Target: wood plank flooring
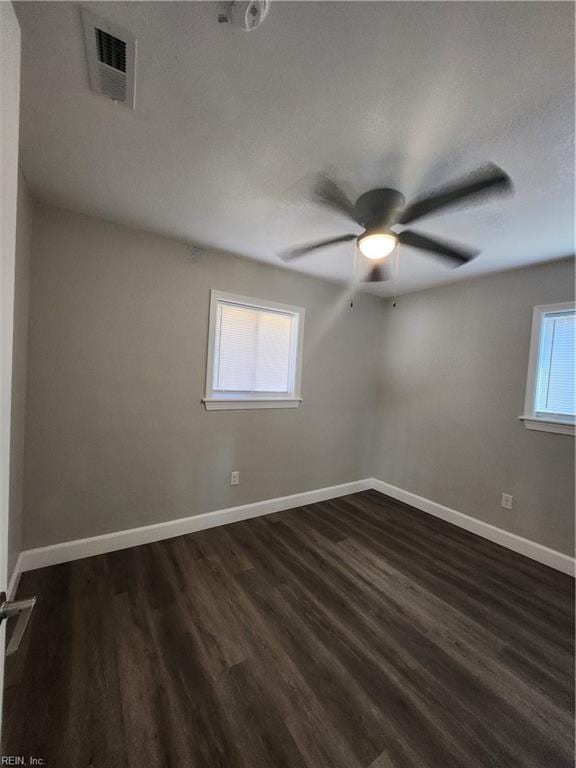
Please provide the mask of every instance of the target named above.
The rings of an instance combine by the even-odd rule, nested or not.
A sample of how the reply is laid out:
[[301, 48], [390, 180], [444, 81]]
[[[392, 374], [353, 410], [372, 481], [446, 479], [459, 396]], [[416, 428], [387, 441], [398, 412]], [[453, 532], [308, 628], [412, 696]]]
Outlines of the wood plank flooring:
[[572, 579], [377, 493], [370, 491], [175, 539], [27, 573], [23, 576], [18, 595], [38, 594], [38, 605], [21, 651], [8, 660], [3, 754], [41, 757], [49, 768], [572, 768], [574, 762], [574, 695], [573, 672], [574, 596]]

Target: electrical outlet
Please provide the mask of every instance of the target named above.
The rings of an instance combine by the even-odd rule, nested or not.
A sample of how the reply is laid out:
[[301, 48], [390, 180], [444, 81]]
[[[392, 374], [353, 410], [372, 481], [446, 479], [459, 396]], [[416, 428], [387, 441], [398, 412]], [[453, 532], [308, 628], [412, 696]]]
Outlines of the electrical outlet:
[[232, 471], [230, 474], [230, 484], [231, 486], [238, 485], [240, 482], [240, 472], [238, 471]]
[[513, 505], [513, 496], [509, 494], [505, 493], [502, 493], [501, 501], [501, 505], [503, 509], [511, 510]]

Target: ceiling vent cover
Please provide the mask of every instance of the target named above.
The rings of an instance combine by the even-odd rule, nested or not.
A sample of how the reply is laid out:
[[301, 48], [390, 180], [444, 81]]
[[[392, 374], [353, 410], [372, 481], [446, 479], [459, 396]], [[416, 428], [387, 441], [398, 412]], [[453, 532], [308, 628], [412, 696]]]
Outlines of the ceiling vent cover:
[[124, 29], [83, 9], [82, 17], [86, 47], [90, 85], [92, 90], [108, 97], [116, 102], [125, 104], [134, 109], [135, 93], [135, 65], [136, 43], [135, 38]]

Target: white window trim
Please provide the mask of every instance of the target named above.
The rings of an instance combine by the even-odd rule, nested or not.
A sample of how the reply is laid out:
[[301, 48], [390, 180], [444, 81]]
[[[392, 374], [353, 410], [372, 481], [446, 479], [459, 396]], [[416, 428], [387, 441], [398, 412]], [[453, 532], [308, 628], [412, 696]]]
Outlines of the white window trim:
[[568, 435], [575, 435], [575, 419], [565, 415], [557, 415], [546, 413], [539, 413], [534, 411], [535, 395], [540, 344], [541, 326], [544, 317], [547, 313], [568, 311], [576, 309], [574, 301], [554, 304], [535, 306], [533, 312], [530, 349], [525, 399], [524, 414], [518, 418], [524, 422], [526, 428], [539, 431], [544, 431]]
[[[275, 302], [247, 297], [211, 289], [205, 395], [202, 401], [205, 406], [206, 410], [231, 410], [254, 409], [287, 408], [297, 408], [302, 401], [301, 392], [302, 357], [305, 311], [302, 307], [287, 305]], [[269, 393], [245, 393], [215, 394], [213, 390], [213, 381], [216, 319], [217, 308], [220, 301], [224, 301], [262, 309], [270, 309], [289, 313], [294, 315], [296, 319], [296, 330], [295, 341], [296, 347], [294, 379], [294, 391], [287, 395], [276, 395]]]

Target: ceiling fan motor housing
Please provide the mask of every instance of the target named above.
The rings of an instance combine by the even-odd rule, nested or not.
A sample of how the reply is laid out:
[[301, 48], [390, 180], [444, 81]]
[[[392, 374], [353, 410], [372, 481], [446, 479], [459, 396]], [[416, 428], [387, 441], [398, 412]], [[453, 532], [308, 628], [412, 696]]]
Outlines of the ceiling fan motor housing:
[[373, 189], [361, 195], [354, 205], [353, 216], [356, 222], [367, 230], [376, 229], [387, 229], [395, 223], [398, 213], [405, 203], [405, 198], [399, 191], [389, 188]]

